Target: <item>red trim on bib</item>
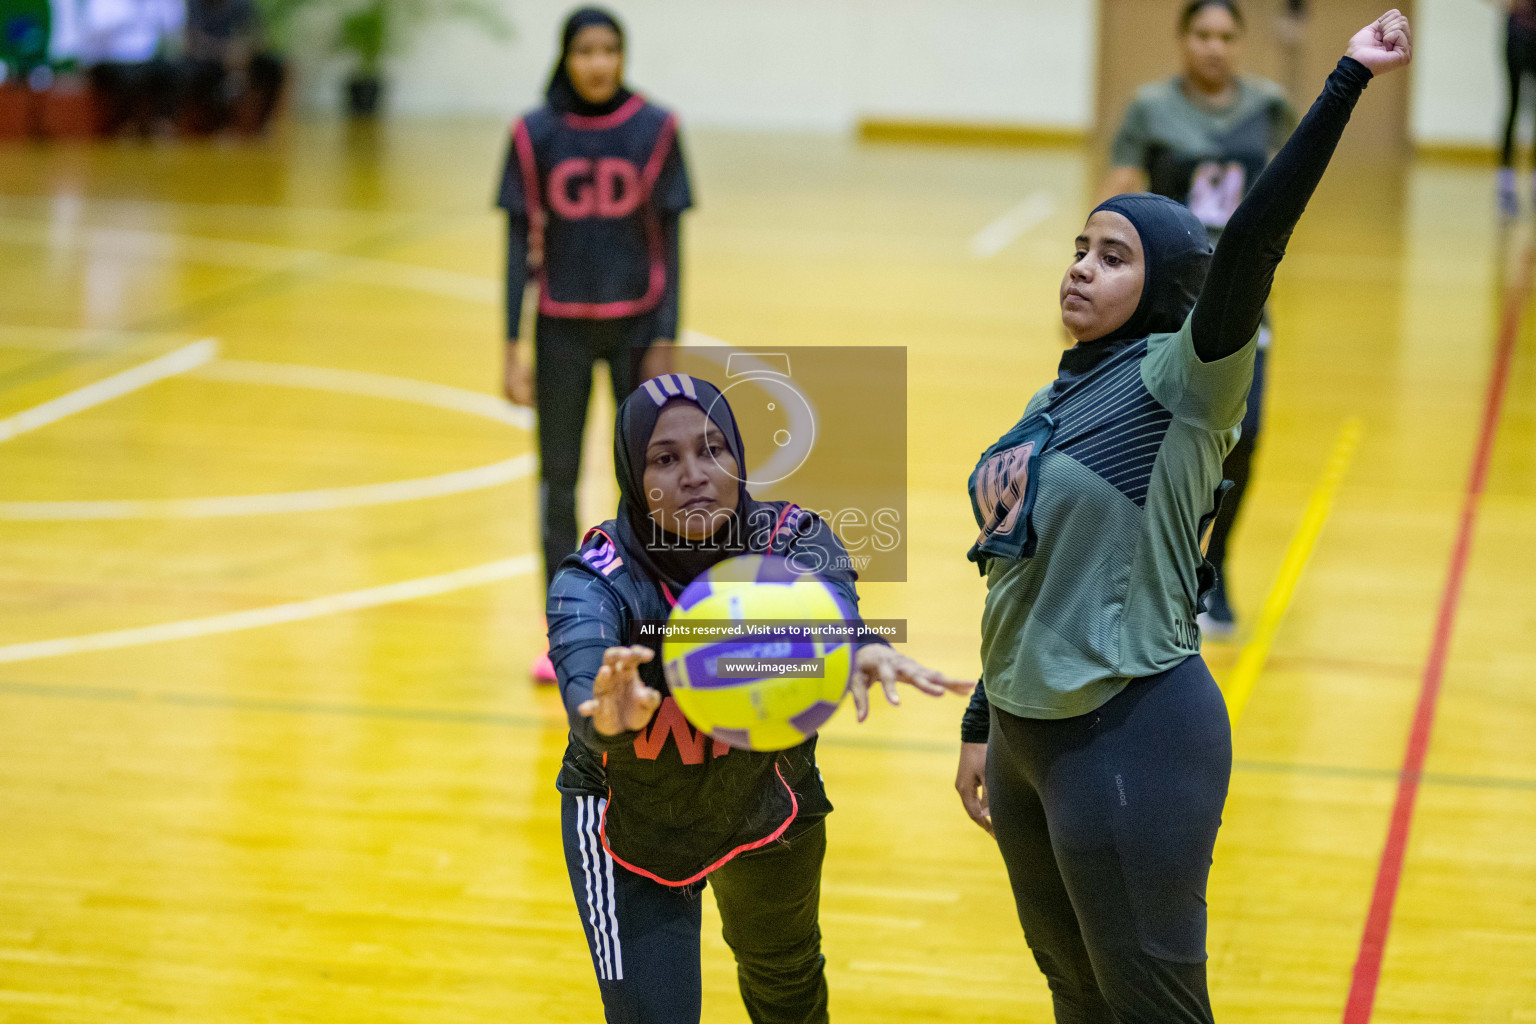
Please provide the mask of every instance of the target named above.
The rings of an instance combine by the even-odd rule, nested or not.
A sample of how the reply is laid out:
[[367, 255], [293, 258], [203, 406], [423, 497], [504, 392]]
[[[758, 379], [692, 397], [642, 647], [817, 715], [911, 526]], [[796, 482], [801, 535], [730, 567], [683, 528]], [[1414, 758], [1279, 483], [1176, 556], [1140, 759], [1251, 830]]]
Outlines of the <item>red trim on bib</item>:
[[603, 130], [619, 126], [635, 115], [645, 104], [645, 98], [637, 93], [611, 114], [597, 116], [581, 115], [568, 112], [563, 115], [564, 122], [568, 127], [578, 130]]
[[630, 871], [669, 887], [680, 887], [693, 884], [730, 861], [740, 854], [762, 847], [780, 838], [798, 815], [798, 801], [793, 790], [784, 778], [777, 763], [774, 770], [790, 796], [792, 805], [790, 814], [782, 824], [770, 834], [757, 841], [737, 847], [718, 860], [686, 879], [679, 881], [667, 880], [654, 873], [626, 862], [615, 853], [609, 844], [606, 834], [606, 822], [607, 812], [612, 803], [612, 793], [610, 788], [609, 798], [604, 807], [602, 820], [599, 827], [599, 835], [604, 848], [617, 863]]

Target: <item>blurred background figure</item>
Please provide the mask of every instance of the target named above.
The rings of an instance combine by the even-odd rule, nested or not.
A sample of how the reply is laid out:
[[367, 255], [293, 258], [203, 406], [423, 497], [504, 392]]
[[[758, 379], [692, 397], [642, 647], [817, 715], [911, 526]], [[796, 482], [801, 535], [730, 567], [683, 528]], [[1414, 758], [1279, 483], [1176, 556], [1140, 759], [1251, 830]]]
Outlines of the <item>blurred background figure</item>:
[[232, 126], [248, 134], [265, 129], [278, 100], [284, 78], [284, 65], [272, 54], [263, 49], [262, 21], [254, 0], [189, 0], [177, 121], [190, 132], [204, 134]]
[[[1507, 9], [1505, 44], [1505, 56], [1507, 75], [1507, 107], [1497, 183], [1500, 212], [1507, 217], [1514, 217], [1519, 211], [1514, 164], [1517, 122], [1523, 85], [1527, 77], [1536, 74], [1536, 0], [1495, 0]], [[1536, 176], [1533, 176], [1532, 196], [1536, 196]]]
[[[1127, 192], [1148, 190], [1186, 204], [1206, 227], [1213, 244], [1258, 174], [1292, 131], [1297, 119], [1280, 85], [1236, 71], [1245, 24], [1241, 8], [1232, 0], [1195, 0], [1185, 7], [1177, 24], [1184, 67], [1179, 75], [1141, 87], [1126, 112], [1112, 143], [1111, 168], [1100, 190], [1100, 199]], [[1270, 330], [1266, 311], [1240, 440], [1224, 462], [1224, 476], [1232, 483], [1213, 526], [1207, 558], [1217, 571], [1217, 584], [1200, 619], [1202, 631], [1213, 640], [1233, 635], [1236, 620], [1225, 584], [1225, 563], [1228, 541], [1246, 491], [1262, 421], [1265, 369]]]
[[185, 0], [84, 0], [81, 10], [81, 62], [90, 68], [90, 79], [102, 105], [102, 129], [110, 137], [129, 127], [143, 137], [169, 131], [175, 98], [175, 68], [170, 58], [187, 18]]
[[[575, 10], [564, 25], [559, 56], [547, 87], [545, 104], [516, 122], [504, 167], [497, 203], [508, 215], [504, 389], [511, 402], [539, 408], [541, 535], [547, 585], [561, 560], [579, 545], [576, 497], [584, 431], [596, 363], [605, 361], [616, 409], [640, 381], [668, 371], [678, 323], [681, 213], [693, 204], [675, 116], [632, 92], [624, 83], [625, 38], [619, 21], [607, 11], [591, 7]], [[537, 271], [539, 297], [533, 361], [519, 343], [523, 297], [531, 259]], [[535, 658], [531, 675], [547, 683], [556, 678], [546, 652]]]

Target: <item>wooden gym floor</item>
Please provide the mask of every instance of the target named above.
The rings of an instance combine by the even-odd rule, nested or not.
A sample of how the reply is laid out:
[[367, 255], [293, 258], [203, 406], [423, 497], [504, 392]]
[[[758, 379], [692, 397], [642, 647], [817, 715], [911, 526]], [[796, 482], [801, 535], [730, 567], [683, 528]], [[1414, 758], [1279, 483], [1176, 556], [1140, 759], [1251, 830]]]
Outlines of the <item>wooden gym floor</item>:
[[[372, 133], [300, 123], [269, 144], [5, 148], [0, 157], [0, 957], [0, 1021], [597, 1021], [601, 1011], [560, 855], [553, 777], [566, 736], [557, 697], [524, 677], [540, 632], [529, 419], [498, 402], [500, 224], [488, 205], [505, 136], [490, 122], [402, 122]], [[1354, 1022], [1536, 1022], [1536, 363], [1524, 306], [1530, 273], [1524, 228], [1502, 235], [1493, 220], [1491, 172], [1460, 166], [1341, 167], [1320, 192], [1279, 277], [1267, 432], [1230, 572], [1245, 634], [1206, 651], [1234, 705], [1237, 763], [1210, 886], [1210, 980], [1222, 1021], [1339, 1022], [1354, 984]], [[1054, 293], [1091, 186], [1087, 152], [862, 147], [832, 139], [695, 132], [687, 138], [701, 204], [686, 226], [685, 326], [734, 345], [877, 344], [909, 347], [910, 583], [866, 587], [866, 614], [910, 619], [914, 655], [956, 673], [974, 674], [982, 585], [963, 556], [973, 530], [963, 484], [975, 458], [1052, 373], [1060, 345]], [[844, 714], [826, 730], [822, 761], [834, 803], [823, 915], [835, 1016], [840, 1022], [1049, 1020], [1047, 993], [1018, 933], [996, 849], [963, 815], [952, 789], [960, 701], [913, 701], [859, 728]], [[705, 929], [705, 1020], [745, 1021], [712, 908]], [[597, 401], [582, 500], [588, 522], [611, 514], [606, 402]]]

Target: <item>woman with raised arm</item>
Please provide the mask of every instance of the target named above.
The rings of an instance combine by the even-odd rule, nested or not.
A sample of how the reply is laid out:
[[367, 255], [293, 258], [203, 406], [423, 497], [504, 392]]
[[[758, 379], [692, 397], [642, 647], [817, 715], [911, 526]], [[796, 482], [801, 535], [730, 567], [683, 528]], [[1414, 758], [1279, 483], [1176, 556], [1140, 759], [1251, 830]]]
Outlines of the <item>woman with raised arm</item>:
[[1355, 35], [1310, 111], [1234, 212], [1213, 252], [1204, 225], [1181, 203], [1151, 194], [1118, 195], [1092, 211], [1059, 290], [1062, 320], [1077, 344], [1063, 355], [1058, 377], [1029, 401], [1022, 419], [982, 456], [969, 484], [980, 535], [970, 553], [988, 579], [982, 624], [983, 680], [964, 719], [957, 787], [970, 817], [997, 837], [1027, 941], [1052, 990], [1058, 1022], [1211, 1022], [1205, 972], [1205, 888], [1231, 770], [1231, 730], [1222, 697], [1199, 654], [1198, 601], [1210, 579], [1201, 540], [1216, 510], [1222, 463], [1242, 420], [1263, 306], [1287, 242], [1331, 158], [1357, 99], [1372, 77], [1408, 64], [1411, 43], [1407, 19], [1394, 9]]

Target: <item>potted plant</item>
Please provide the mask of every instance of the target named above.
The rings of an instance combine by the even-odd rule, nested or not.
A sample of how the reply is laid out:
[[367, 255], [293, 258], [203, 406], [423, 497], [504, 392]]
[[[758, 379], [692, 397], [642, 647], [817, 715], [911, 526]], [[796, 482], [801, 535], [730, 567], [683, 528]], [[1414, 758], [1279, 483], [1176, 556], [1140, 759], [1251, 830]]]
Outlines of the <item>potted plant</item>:
[[388, 38], [389, 14], [386, 0], [370, 0], [364, 6], [342, 16], [334, 46], [337, 51], [350, 54], [354, 61], [352, 70], [345, 82], [347, 112], [354, 118], [375, 116], [382, 91], [382, 63]]
[[353, 117], [370, 117], [376, 114], [385, 89], [383, 68], [386, 57], [406, 51], [417, 31], [434, 21], [452, 19], [472, 22], [495, 38], [507, 38], [511, 32], [510, 24], [490, 0], [311, 0], [268, 0], [262, 5], [267, 22], [280, 34], [290, 34], [292, 21], [299, 13], [318, 8], [335, 17], [332, 51], [349, 56], [352, 64], [345, 83], [346, 108]]

